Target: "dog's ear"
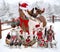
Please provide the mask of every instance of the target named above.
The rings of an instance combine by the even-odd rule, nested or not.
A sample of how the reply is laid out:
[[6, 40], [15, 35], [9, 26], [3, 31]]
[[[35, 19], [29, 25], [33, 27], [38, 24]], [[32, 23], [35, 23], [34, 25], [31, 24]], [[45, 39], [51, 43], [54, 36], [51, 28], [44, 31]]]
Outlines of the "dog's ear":
[[27, 11], [30, 16], [31, 12], [31, 11], [27, 10]]
[[45, 8], [42, 9], [44, 10], [38, 9], [37, 8], [37, 12], [40, 14], [44, 13], [45, 12]]
[[41, 9], [41, 13], [44, 13], [45, 12], [45, 8], [44, 7], [42, 11]]
[[32, 16], [34, 8], [33, 9], [29, 11], [28, 9], [27, 11], [30, 16]]
[[31, 14], [33, 14], [34, 8], [31, 10]]

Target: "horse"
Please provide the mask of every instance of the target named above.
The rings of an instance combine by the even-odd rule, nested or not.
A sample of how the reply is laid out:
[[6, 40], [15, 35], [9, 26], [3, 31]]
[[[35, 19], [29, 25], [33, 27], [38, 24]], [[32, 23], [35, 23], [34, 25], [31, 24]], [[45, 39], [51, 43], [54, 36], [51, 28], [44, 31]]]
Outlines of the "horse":
[[[44, 14], [45, 9], [43, 7], [43, 10], [39, 9], [35, 7], [35, 8], [31, 8], [33, 9], [29, 11], [28, 9], [27, 12], [27, 13], [35, 19], [37, 19], [39, 21], [43, 23], [43, 27], [45, 27], [47, 23], [46, 24], [46, 20], [45, 17], [41, 15], [43, 12]], [[19, 8], [19, 14], [20, 18], [19, 16], [20, 22], [20, 26], [23, 30], [24, 32], [28, 32], [29, 34], [29, 24], [28, 26], [29, 19], [27, 19], [31, 17], [27, 17], [23, 11], [23, 10]], [[34, 9], [36, 10], [36, 13], [34, 13]], [[40, 14], [40, 15], [39, 17], [38, 14]], [[19, 6], [20, 6], [20, 5], [19, 4]]]
[[[19, 10], [19, 14], [20, 24], [21, 29], [25, 32], [28, 32], [29, 34], [29, 28], [28, 24], [29, 20], [24, 13], [22, 9], [19, 8], [18, 12]], [[19, 6], [20, 8], [20, 3]]]

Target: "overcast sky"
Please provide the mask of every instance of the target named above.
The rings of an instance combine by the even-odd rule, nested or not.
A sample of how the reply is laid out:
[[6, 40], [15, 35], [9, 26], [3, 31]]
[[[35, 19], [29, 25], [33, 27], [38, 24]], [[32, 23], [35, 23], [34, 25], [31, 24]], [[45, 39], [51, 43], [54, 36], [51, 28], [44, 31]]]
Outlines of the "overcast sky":
[[60, 2], [60, 0], [4, 0], [7, 2], [11, 4], [16, 3], [20, 1], [22, 1], [23, 3], [23, 1], [32, 3], [33, 2], [38, 1], [42, 1], [47, 2], [51, 4], [55, 4], [53, 3], [59, 4]]

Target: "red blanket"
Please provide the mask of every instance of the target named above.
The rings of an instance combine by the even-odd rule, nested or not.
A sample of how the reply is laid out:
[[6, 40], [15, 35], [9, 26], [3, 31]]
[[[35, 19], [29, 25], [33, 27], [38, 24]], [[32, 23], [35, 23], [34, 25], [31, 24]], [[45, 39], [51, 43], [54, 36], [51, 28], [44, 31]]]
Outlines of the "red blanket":
[[[21, 18], [22, 17], [19, 17], [20, 23], [20, 27], [22, 27], [22, 23], [26, 29], [29, 27], [28, 24], [29, 20]], [[29, 35], [29, 30], [27, 30], [25, 31], [28, 32]]]

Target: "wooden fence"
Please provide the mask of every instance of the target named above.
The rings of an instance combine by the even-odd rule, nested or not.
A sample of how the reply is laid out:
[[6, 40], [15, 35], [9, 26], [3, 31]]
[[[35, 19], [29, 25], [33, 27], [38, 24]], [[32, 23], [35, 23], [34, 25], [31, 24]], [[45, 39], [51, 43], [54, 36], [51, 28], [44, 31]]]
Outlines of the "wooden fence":
[[0, 40], [2, 37], [2, 31], [6, 30], [11, 29], [11, 27], [9, 28], [2, 29], [2, 25], [4, 24], [11, 23], [13, 21], [1, 22], [1, 19], [0, 21]]

